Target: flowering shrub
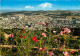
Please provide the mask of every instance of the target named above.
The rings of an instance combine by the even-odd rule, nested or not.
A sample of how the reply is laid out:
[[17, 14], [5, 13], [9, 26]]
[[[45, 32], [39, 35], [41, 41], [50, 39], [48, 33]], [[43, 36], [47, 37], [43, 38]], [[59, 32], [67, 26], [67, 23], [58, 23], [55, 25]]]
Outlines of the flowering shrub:
[[[23, 55], [21, 56], [63, 56], [76, 55], [80, 55], [80, 36], [74, 36], [71, 34], [71, 30], [67, 28], [57, 29], [56, 29], [52, 31], [52, 30], [48, 28], [41, 30], [33, 30], [35, 31], [31, 30], [28, 30], [24, 28], [22, 29], [9, 29], [11, 30], [7, 29], [0, 29], [0, 38], [1, 36], [0, 41], [0, 48], [1, 52], [0, 55], [7, 56], [15, 55], [17, 56], [21, 55], [19, 56]], [[9, 38], [5, 38], [7, 34], [8, 36], [9, 34]], [[8, 46], [6, 46], [6, 45], [10, 45]], [[4, 45], [5, 45], [4, 47], [3, 45]]]

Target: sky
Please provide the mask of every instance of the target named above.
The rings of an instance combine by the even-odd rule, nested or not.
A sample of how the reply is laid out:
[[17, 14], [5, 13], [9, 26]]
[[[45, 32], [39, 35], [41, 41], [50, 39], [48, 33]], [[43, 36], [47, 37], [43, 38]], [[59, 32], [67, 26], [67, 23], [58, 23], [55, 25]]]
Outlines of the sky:
[[58, 10], [56, 9], [65, 10], [80, 10], [80, 0], [0, 0], [0, 10]]

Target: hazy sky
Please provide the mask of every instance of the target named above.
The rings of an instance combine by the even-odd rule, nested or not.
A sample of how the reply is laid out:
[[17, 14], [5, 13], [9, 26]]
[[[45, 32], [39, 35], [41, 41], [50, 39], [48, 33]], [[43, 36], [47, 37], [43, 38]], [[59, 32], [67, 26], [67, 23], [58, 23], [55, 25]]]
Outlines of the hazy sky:
[[0, 10], [9, 10], [7, 9], [12, 10], [58, 10], [56, 9], [65, 10], [80, 10], [80, 0], [1, 0], [0, 3], [1, 3], [0, 6], [1, 6]]

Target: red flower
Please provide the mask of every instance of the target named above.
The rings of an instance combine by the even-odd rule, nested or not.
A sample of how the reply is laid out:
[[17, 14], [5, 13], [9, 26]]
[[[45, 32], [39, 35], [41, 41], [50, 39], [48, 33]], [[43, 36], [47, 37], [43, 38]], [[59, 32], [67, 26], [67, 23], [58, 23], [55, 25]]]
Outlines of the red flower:
[[47, 22], [46, 25], [47, 26], [51, 23]]
[[36, 39], [34, 35], [32, 39], [32, 40], [36, 42], [37, 42], [38, 39], [37, 38]]
[[73, 54], [75, 52], [71, 51], [69, 51]]
[[22, 37], [22, 35], [19, 35], [19, 37]]
[[22, 28], [25, 29], [25, 27]]
[[25, 36], [21, 36], [24, 38], [25, 38]]
[[80, 49], [77, 50], [80, 51]]
[[40, 48], [39, 51], [44, 51], [46, 49], [44, 48]]
[[25, 33], [25, 31], [21, 31], [24, 33]]
[[37, 24], [42, 24], [40, 22]]

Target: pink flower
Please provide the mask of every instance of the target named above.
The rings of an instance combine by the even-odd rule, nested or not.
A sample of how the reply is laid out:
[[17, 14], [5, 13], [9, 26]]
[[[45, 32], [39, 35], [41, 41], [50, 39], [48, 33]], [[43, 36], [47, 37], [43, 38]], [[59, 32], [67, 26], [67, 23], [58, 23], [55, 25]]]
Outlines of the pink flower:
[[62, 35], [66, 32], [62, 31], [61, 30], [60, 35]]
[[70, 29], [66, 28], [62, 28], [64, 31], [65, 32], [68, 34], [71, 32]]
[[41, 34], [43, 35], [41, 36], [46, 37], [46, 34], [44, 33]]
[[67, 28], [61, 28], [64, 30], [69, 29]]
[[70, 29], [65, 29], [67, 30], [63, 30], [68, 34], [71, 32]]
[[43, 25], [47, 25], [46, 24], [43, 20], [42, 23]]
[[13, 34], [9, 34], [9, 37], [13, 37], [14, 35]]
[[44, 48], [40, 48], [39, 51], [44, 51], [46, 49]]
[[69, 53], [67, 52], [63, 52], [64, 56], [69, 56]]
[[47, 52], [49, 55], [50, 56], [54, 55], [53, 51], [48, 52], [47, 50]]

